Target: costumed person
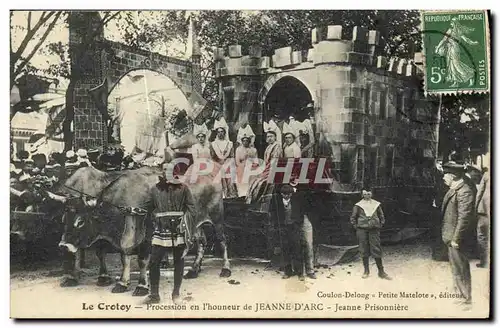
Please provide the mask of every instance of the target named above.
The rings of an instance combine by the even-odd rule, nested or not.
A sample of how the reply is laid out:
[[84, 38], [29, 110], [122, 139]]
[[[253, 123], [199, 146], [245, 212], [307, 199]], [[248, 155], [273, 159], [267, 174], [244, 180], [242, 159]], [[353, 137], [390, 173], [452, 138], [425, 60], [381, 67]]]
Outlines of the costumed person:
[[380, 230], [385, 223], [385, 217], [380, 203], [372, 198], [372, 190], [369, 188], [363, 188], [362, 193], [363, 199], [355, 204], [350, 218], [350, 222], [354, 227], [356, 229], [359, 247], [359, 251], [362, 258], [364, 270], [362, 277], [364, 279], [368, 278], [370, 273], [369, 264], [369, 259], [370, 255], [374, 258], [378, 269], [378, 276], [383, 279], [390, 280], [392, 279], [384, 270], [382, 262], [382, 252], [380, 238]]
[[475, 201], [474, 192], [469, 185], [464, 180], [465, 171], [464, 166], [452, 162], [448, 162], [443, 165], [444, 174], [443, 179], [449, 188], [443, 200], [442, 206], [443, 222], [442, 237], [443, 241], [448, 247], [448, 255], [456, 291], [462, 296], [459, 304], [467, 310], [472, 302], [471, 289], [471, 274], [469, 260], [466, 255], [468, 239], [472, 237], [475, 224]]
[[211, 159], [211, 152], [209, 143], [207, 139], [209, 131], [205, 123], [201, 125], [194, 124], [193, 133], [198, 141], [198, 143], [194, 144], [191, 148], [191, 153], [194, 161], [201, 158], [206, 159]]
[[285, 123], [283, 125], [283, 135], [285, 140], [284, 145], [283, 151], [285, 159], [286, 158], [300, 158], [301, 156], [301, 151], [299, 146], [296, 141], [297, 133], [289, 124]]
[[490, 231], [490, 174], [487, 170], [483, 175], [478, 188], [476, 199], [476, 211], [478, 220], [477, 229], [477, 237], [479, 252], [479, 256], [480, 262], [476, 264], [477, 267], [484, 268], [488, 267], [489, 263], [489, 253]]
[[269, 164], [272, 159], [277, 159], [283, 157], [283, 151], [281, 141], [282, 136], [281, 131], [277, 125], [272, 119], [268, 122], [270, 123], [264, 122], [263, 126], [266, 137], [266, 141], [268, 145], [265, 150], [264, 155], [264, 160], [265, 164]]
[[273, 184], [267, 182], [267, 175], [269, 172], [269, 167], [272, 160], [277, 160], [282, 157], [283, 153], [281, 145], [281, 132], [275, 122], [271, 120], [270, 123], [264, 122], [263, 126], [266, 139], [268, 145], [265, 150], [264, 155], [264, 164], [266, 168], [261, 176], [252, 182], [248, 191], [246, 199], [246, 204], [251, 204], [259, 202], [261, 206], [260, 210], [267, 213], [267, 200], [262, 198], [264, 196], [270, 196], [273, 191]]
[[[210, 147], [211, 154], [212, 160], [220, 165], [224, 165], [224, 164], [228, 158], [234, 158], [234, 153], [233, 142], [229, 141], [228, 129], [228, 125], [223, 117], [215, 121], [213, 129], [216, 131], [216, 136], [215, 140], [211, 142]], [[236, 198], [238, 194], [235, 182], [230, 178], [221, 177], [221, 180], [223, 188], [223, 198]], [[221, 175], [225, 175], [225, 173], [221, 171]]]
[[[194, 223], [194, 217], [196, 214], [196, 206], [192, 194], [187, 185], [178, 180], [178, 166], [166, 165], [165, 174], [161, 176], [158, 183], [151, 188], [148, 209], [148, 215], [150, 215], [153, 223], [153, 232], [149, 275], [150, 273], [150, 294], [146, 300], [146, 303], [152, 304], [160, 302], [159, 286], [160, 280], [160, 268], [163, 258], [169, 249], [173, 249], [174, 277], [174, 285], [172, 295], [172, 299], [175, 303], [180, 297], [180, 289], [182, 282], [184, 272], [184, 259], [191, 245], [191, 235], [195, 228]], [[172, 217], [181, 218], [172, 221]]]
[[249, 124], [244, 127], [240, 127], [238, 131], [237, 139], [241, 144], [237, 147], [235, 152], [235, 156], [237, 171], [237, 179], [238, 183], [237, 187], [238, 191], [238, 196], [241, 197], [246, 196], [250, 185], [252, 180], [256, 176], [251, 176], [247, 174], [249, 177], [249, 181], [243, 181], [245, 178], [245, 170], [253, 169], [254, 165], [258, 165], [257, 161], [253, 166], [247, 165], [247, 160], [253, 159], [257, 159], [258, 157], [256, 148], [254, 147], [255, 135]]
[[[270, 119], [269, 123], [264, 122], [263, 126], [266, 139], [268, 145], [265, 150], [264, 155], [264, 165], [266, 166], [263, 173], [251, 182], [245, 201], [255, 211], [269, 215], [269, 209], [274, 191], [274, 182], [269, 182], [268, 178], [270, 171], [272, 161], [277, 160], [282, 157], [283, 153], [281, 145], [281, 131], [274, 121]], [[275, 241], [272, 231], [271, 221], [269, 220], [266, 225], [267, 246], [267, 257], [272, 260], [273, 256], [278, 254], [274, 247]]]
[[297, 121], [291, 126], [294, 130], [298, 132], [298, 143], [300, 147], [301, 151], [301, 158], [314, 158], [314, 148], [315, 142], [314, 135], [311, 122], [308, 118], [302, 122]]

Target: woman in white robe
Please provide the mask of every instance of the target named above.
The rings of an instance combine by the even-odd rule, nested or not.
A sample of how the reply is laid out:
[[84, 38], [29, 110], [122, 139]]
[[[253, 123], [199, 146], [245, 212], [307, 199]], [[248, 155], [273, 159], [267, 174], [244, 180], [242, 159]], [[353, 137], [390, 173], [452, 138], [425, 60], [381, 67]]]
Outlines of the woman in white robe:
[[254, 165], [247, 165], [247, 160], [252, 159], [257, 159], [257, 151], [254, 145], [255, 136], [249, 124], [244, 128], [240, 127], [237, 138], [240, 143], [235, 152], [236, 168], [237, 166], [238, 195], [239, 197], [246, 196], [249, 186], [251, 182], [256, 176], [251, 176], [247, 172], [248, 179], [245, 178], [245, 170], [250, 170], [256, 166]]

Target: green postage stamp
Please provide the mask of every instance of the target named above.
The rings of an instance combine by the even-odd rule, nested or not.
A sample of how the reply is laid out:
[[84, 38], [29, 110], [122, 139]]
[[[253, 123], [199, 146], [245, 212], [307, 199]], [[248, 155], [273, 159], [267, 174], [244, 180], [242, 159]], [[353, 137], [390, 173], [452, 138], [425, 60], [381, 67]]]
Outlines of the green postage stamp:
[[425, 81], [425, 89], [428, 94], [453, 94], [479, 92], [490, 92], [489, 30], [487, 10], [475, 11], [464, 10], [462, 11], [422, 11], [422, 29], [424, 53]]

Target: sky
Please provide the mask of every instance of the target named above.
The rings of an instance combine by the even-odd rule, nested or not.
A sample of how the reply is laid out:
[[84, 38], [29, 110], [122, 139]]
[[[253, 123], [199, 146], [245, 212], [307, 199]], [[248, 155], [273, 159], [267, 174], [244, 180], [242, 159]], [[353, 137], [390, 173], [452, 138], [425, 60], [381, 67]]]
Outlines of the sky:
[[[11, 31], [11, 42], [13, 50], [16, 51], [26, 35], [26, 30], [28, 18], [28, 11], [15, 11], [12, 18]], [[58, 56], [49, 54], [43, 45], [29, 62], [34, 66], [41, 69], [48, 68], [50, 64], [58, 63], [60, 60]], [[49, 34], [44, 44], [49, 44], [55, 42], [60, 42], [65, 45], [68, 45], [69, 35], [69, 31], [65, 24], [56, 24], [53, 31]], [[182, 59], [186, 59], [186, 44], [181, 42], [173, 42], [170, 44], [163, 44], [156, 47], [154, 51], [162, 54], [166, 54], [168, 49], [169, 54], [175, 54]], [[106, 25], [104, 32], [106, 39], [119, 42], [124, 42], [123, 33], [113, 20]], [[158, 11], [151, 12], [142, 12], [138, 14], [139, 24], [146, 19], [149, 23], [160, 20], [162, 12]], [[28, 44], [27, 49], [23, 52], [24, 56], [30, 53], [43, 33], [46, 31], [48, 24], [45, 24]], [[42, 11], [33, 11], [31, 15], [32, 26], [38, 21], [41, 15]], [[197, 11], [192, 11], [193, 16], [197, 14]]]

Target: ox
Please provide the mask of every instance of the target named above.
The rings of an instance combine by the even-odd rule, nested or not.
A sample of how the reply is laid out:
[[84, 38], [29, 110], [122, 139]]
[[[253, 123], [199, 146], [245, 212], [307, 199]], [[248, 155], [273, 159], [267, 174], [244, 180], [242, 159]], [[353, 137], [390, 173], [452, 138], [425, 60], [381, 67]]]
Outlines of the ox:
[[[83, 168], [76, 172], [74, 176], [66, 182], [65, 186], [83, 193], [97, 196], [95, 191], [101, 190], [98, 199], [91, 200], [76, 198], [69, 198], [55, 194], [49, 194], [51, 198], [68, 204], [64, 217], [65, 229], [60, 245], [72, 252], [89, 247], [99, 241], [106, 241], [121, 253], [123, 268], [121, 278], [113, 289], [114, 293], [127, 291], [130, 284], [130, 255], [138, 254], [140, 273], [139, 284], [133, 294], [139, 296], [147, 294], [148, 290], [146, 286], [146, 273], [150, 252], [150, 238], [151, 223], [148, 216], [142, 215], [133, 215], [129, 212], [123, 211], [122, 208], [143, 208], [149, 200], [149, 190], [155, 183], [162, 172], [154, 168], [144, 167], [138, 170], [124, 171], [117, 177], [110, 177], [108, 173], [98, 171], [93, 168]], [[188, 184], [196, 203], [196, 230], [194, 235], [198, 250], [192, 269], [186, 274], [186, 278], [193, 278], [197, 276], [200, 270], [204, 249], [204, 236], [202, 228], [205, 223], [212, 223], [220, 240], [224, 256], [224, 263], [220, 276], [227, 277], [231, 275], [228, 257], [223, 232], [223, 217], [222, 186], [217, 183], [200, 183], [196, 184]], [[105, 262], [105, 251], [101, 246], [97, 246], [97, 255], [100, 261], [100, 275], [98, 279], [98, 285], [109, 285], [111, 280], [108, 274]], [[93, 194], [90, 194], [90, 185], [94, 179], [98, 180]]]
[[[214, 162], [213, 170], [208, 174], [197, 176], [192, 180], [192, 174], [197, 175], [197, 171], [194, 164], [190, 166], [181, 178], [189, 187], [193, 195], [195, 202], [198, 207], [197, 212], [198, 214], [196, 219], [197, 223], [196, 227], [194, 244], [197, 251], [192, 267], [183, 278], [187, 279], [197, 278], [201, 269], [202, 262], [207, 242], [205, 231], [209, 226], [214, 226], [216, 241], [218, 241], [223, 255], [223, 266], [220, 273], [220, 277], [231, 277], [230, 262], [228, 256], [228, 250], [224, 228], [224, 212], [222, 183], [215, 180], [221, 166]], [[195, 136], [191, 134], [187, 134], [172, 142], [167, 148], [165, 154], [165, 162], [170, 163], [174, 158], [183, 157], [182, 153], [176, 151], [189, 148], [198, 142]]]
[[[122, 209], [126, 207], [137, 207], [146, 201], [147, 191], [157, 178], [158, 172], [150, 168], [145, 168], [138, 170], [115, 172], [103, 172], [91, 167], [78, 169], [67, 181], [64, 186], [69, 196], [63, 196], [53, 193], [48, 193], [49, 197], [65, 204], [65, 212], [63, 216], [64, 230], [59, 246], [64, 248], [78, 256], [78, 251], [96, 245], [96, 254], [100, 263], [99, 277], [96, 283], [100, 286], [106, 286], [111, 284], [112, 280], [108, 273], [105, 260], [106, 251], [110, 250], [121, 254], [123, 267], [122, 276], [113, 289], [114, 293], [123, 292], [128, 289], [130, 282], [130, 255], [137, 255], [141, 273], [139, 283], [133, 295], [146, 295], [148, 291], [146, 284], [146, 270], [150, 250], [146, 234], [148, 224], [146, 216], [131, 215]], [[78, 260], [72, 270], [72, 282], [65, 285], [73, 285], [77, 283], [78, 277]]]

